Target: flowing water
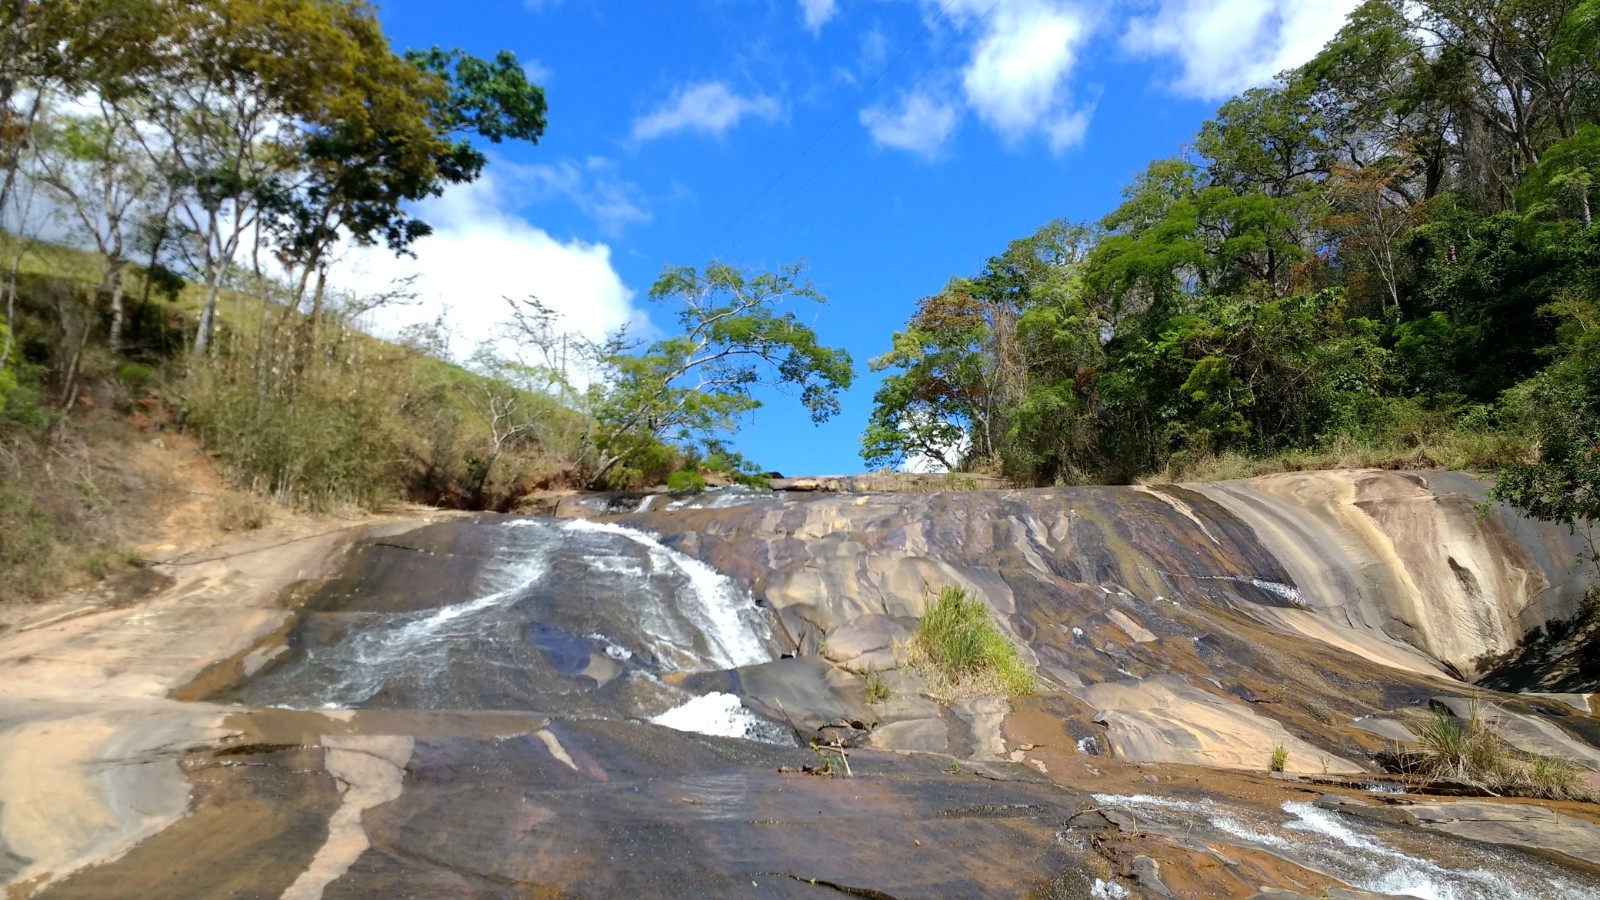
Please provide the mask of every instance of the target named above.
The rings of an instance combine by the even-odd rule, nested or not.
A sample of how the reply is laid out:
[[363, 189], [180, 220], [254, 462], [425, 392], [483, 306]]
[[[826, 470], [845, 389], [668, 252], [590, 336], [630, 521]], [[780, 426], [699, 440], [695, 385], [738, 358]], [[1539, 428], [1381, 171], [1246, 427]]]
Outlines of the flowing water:
[[1188, 836], [1262, 851], [1338, 879], [1360, 890], [1430, 900], [1561, 900], [1593, 896], [1593, 885], [1575, 881], [1544, 860], [1500, 848], [1361, 821], [1305, 802], [1285, 802], [1278, 817], [1209, 800], [1187, 800], [1153, 796], [1096, 794], [1093, 799], [1101, 806], [1132, 811], [1142, 829]]
[[[552, 713], [634, 717], [654, 716], [697, 699], [662, 682], [665, 675], [725, 670], [775, 659], [770, 616], [748, 592], [706, 564], [668, 548], [651, 535], [621, 525], [525, 518], [487, 526], [489, 558], [455, 590], [467, 596], [350, 596], [309, 610], [291, 639], [291, 652], [277, 665], [237, 688], [229, 698], [248, 705], [312, 708], [521, 709]], [[772, 737], [763, 720], [719, 700], [717, 710], [695, 707], [662, 723], [719, 733]]]

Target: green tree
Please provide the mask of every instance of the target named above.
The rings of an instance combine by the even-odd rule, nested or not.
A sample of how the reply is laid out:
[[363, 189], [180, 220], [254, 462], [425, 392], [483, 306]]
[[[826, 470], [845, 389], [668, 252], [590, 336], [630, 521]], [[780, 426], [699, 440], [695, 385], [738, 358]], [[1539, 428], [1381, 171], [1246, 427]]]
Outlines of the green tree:
[[1509, 466], [1501, 471], [1491, 495], [1535, 518], [1577, 525], [1600, 521], [1600, 305], [1595, 302], [1591, 285], [1570, 290], [1543, 311], [1561, 321], [1558, 361], [1509, 393], [1508, 402], [1528, 418], [1541, 444], [1539, 461]]
[[951, 472], [964, 468], [977, 440], [980, 454], [992, 449], [993, 389], [986, 373], [991, 330], [967, 281], [954, 280], [941, 293], [921, 299], [906, 329], [893, 335], [891, 351], [869, 362], [872, 372], [892, 370], [874, 395], [874, 408], [862, 438], [862, 458], [873, 468], [900, 468], [915, 459], [926, 459]]
[[855, 375], [848, 352], [820, 345], [816, 333], [792, 312], [779, 310], [785, 302], [825, 303], [798, 263], [769, 272], [748, 273], [715, 261], [703, 269], [667, 267], [648, 293], [653, 302], [674, 304], [680, 334], [652, 343], [638, 352], [619, 337], [599, 350], [599, 378], [590, 388], [589, 410], [595, 421], [593, 441], [599, 455], [592, 479], [603, 484], [668, 440], [686, 442], [735, 431], [739, 418], [762, 406], [752, 392], [763, 385], [795, 390], [814, 421], [822, 422], [839, 411], [838, 393], [850, 386]]

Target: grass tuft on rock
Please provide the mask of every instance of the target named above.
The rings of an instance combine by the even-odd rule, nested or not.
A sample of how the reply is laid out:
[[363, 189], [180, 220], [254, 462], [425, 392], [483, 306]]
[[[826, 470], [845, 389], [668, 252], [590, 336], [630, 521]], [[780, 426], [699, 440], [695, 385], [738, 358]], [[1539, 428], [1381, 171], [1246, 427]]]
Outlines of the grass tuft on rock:
[[1430, 781], [1452, 782], [1474, 786], [1494, 795], [1515, 796], [1556, 800], [1589, 800], [1593, 798], [1577, 767], [1567, 761], [1517, 749], [1487, 728], [1476, 711], [1464, 720], [1446, 710], [1435, 708], [1430, 719], [1419, 727], [1419, 749], [1405, 754], [1405, 769]]
[[1269, 763], [1269, 772], [1278, 773], [1284, 772], [1288, 760], [1289, 754], [1287, 748], [1280, 744], [1274, 747], [1271, 756]]
[[1036, 687], [1035, 676], [1022, 661], [1015, 646], [993, 620], [987, 606], [959, 587], [945, 586], [931, 603], [907, 647], [907, 662], [920, 671], [929, 683], [935, 696], [945, 699], [1000, 695], [1018, 697], [1033, 693]]

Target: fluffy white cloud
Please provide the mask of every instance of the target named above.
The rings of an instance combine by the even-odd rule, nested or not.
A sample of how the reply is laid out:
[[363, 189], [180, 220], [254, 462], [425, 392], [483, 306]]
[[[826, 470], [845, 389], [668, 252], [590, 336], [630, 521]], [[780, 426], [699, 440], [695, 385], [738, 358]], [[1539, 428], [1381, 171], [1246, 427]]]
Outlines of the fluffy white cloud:
[[924, 93], [918, 92], [906, 98], [900, 108], [894, 111], [879, 107], [861, 109], [859, 119], [868, 129], [874, 141], [879, 145], [910, 151], [931, 159], [935, 157], [957, 123], [958, 113], [953, 105], [936, 100]]
[[1360, 0], [1162, 0], [1152, 14], [1131, 18], [1122, 39], [1124, 48], [1142, 57], [1175, 56], [1181, 71], [1172, 87], [1181, 94], [1209, 100], [1222, 99], [1268, 81], [1279, 72], [1307, 62], [1331, 39]]
[[747, 97], [734, 93], [725, 82], [716, 81], [686, 85], [677, 89], [666, 103], [634, 122], [632, 134], [635, 141], [645, 141], [682, 131], [695, 131], [720, 137], [749, 115], [770, 121], [781, 116], [781, 107], [776, 99], [763, 95]]
[[799, 0], [804, 26], [814, 34], [818, 34], [823, 26], [828, 21], [837, 13], [837, 0]]
[[[1033, 135], [1042, 135], [1056, 153], [1082, 142], [1092, 109], [1075, 103], [1070, 87], [1083, 49], [1097, 26], [1098, 16], [1091, 7], [1073, 0], [1014, 0], [997, 6], [989, 0], [922, 0], [929, 23], [942, 19], [963, 32], [973, 34], [969, 57], [960, 75], [960, 100], [1005, 139], [1014, 143]], [[881, 110], [870, 110], [861, 117], [878, 143], [931, 156], [959, 119], [958, 101], [941, 101], [924, 90], [908, 99], [902, 109], [891, 116], [881, 116]]]
[[372, 329], [389, 337], [409, 325], [428, 322], [443, 312], [454, 335], [450, 352], [464, 358], [478, 342], [495, 337], [498, 326], [509, 318], [505, 297], [522, 298], [533, 294], [560, 314], [564, 328], [598, 339], [622, 324], [642, 322], [642, 313], [632, 304], [635, 296], [612, 266], [610, 247], [602, 243], [562, 241], [528, 223], [505, 204], [504, 166], [489, 169], [477, 183], [450, 189], [442, 197], [423, 203], [418, 215], [434, 226], [434, 233], [415, 244], [415, 258], [397, 258], [378, 247], [353, 250], [338, 269], [337, 283], [353, 292], [372, 293], [397, 280], [413, 276], [417, 305], [385, 311]]

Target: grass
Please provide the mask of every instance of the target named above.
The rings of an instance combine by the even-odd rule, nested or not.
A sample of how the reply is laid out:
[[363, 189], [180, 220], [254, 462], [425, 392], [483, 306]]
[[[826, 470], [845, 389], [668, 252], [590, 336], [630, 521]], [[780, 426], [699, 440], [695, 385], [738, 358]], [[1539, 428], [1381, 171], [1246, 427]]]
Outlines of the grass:
[[892, 691], [880, 673], [874, 671], [868, 673], [866, 677], [866, 692], [868, 704], [875, 704], [889, 700], [892, 696]]
[[117, 572], [126, 568], [136, 568], [145, 566], [148, 562], [143, 554], [136, 550], [120, 549], [90, 551], [83, 561], [83, 570], [95, 580], [102, 580]]
[[929, 605], [907, 648], [907, 662], [919, 670], [930, 683], [935, 696], [944, 699], [999, 695], [1017, 697], [1033, 693], [1036, 688], [1035, 676], [1020, 659], [1016, 647], [994, 622], [987, 606], [959, 587], [945, 586]]
[[1288, 760], [1289, 754], [1286, 748], [1282, 745], [1276, 745], [1273, 749], [1269, 764], [1269, 772], [1280, 773], [1284, 772]]
[[1164, 468], [1139, 479], [1140, 483], [1210, 482], [1242, 479], [1278, 473], [1351, 469], [1489, 471], [1530, 459], [1534, 450], [1528, 441], [1507, 433], [1464, 430], [1450, 430], [1415, 436], [1410, 440], [1372, 443], [1342, 436], [1320, 449], [1287, 451], [1263, 457], [1254, 457], [1232, 452], [1186, 460], [1174, 459]]
[[1490, 794], [1560, 800], [1588, 800], [1593, 799], [1575, 766], [1567, 761], [1517, 749], [1488, 729], [1476, 707], [1465, 720], [1443, 709], [1435, 708], [1429, 720], [1420, 726], [1418, 749], [1404, 753], [1404, 768], [1430, 781], [1447, 781], [1475, 786]]

